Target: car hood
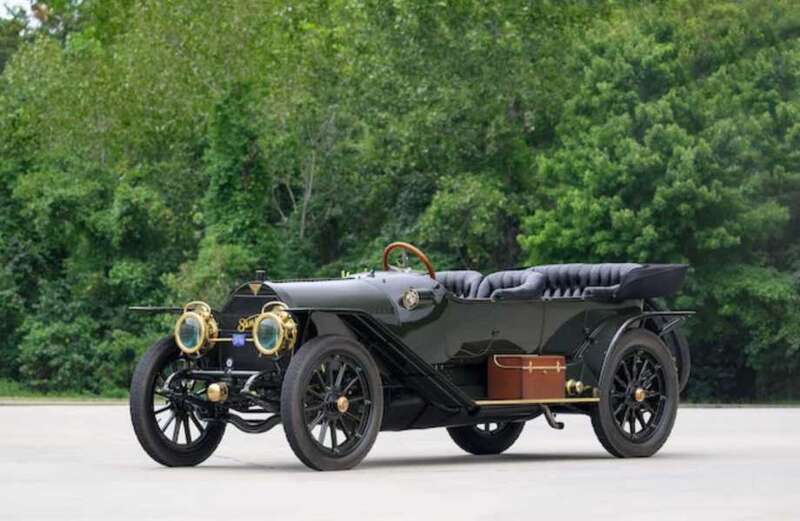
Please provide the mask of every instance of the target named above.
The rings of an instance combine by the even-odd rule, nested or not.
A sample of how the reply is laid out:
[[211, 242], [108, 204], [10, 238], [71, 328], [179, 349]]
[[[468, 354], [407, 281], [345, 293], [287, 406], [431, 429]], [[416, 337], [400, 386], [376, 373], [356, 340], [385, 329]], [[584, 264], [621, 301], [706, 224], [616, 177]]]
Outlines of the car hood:
[[278, 296], [280, 300], [293, 308], [338, 309], [355, 309], [375, 314], [390, 314], [394, 312], [394, 308], [387, 294], [374, 285], [359, 279], [344, 279], [338, 280], [266, 283]]

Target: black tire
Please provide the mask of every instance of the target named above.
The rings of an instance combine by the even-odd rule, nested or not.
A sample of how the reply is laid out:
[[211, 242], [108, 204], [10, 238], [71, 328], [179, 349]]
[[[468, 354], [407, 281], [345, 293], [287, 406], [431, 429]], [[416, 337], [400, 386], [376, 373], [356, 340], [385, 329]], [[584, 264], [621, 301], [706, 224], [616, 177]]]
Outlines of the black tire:
[[[679, 383], [674, 358], [661, 339], [650, 331], [640, 329], [629, 332], [622, 336], [606, 361], [599, 381], [600, 402], [591, 415], [592, 425], [599, 441], [610, 454], [620, 458], [652, 456], [663, 446], [670, 434], [676, 418], [679, 398]], [[641, 399], [637, 399], [637, 389], [641, 392]]]
[[[226, 426], [224, 422], [207, 422], [200, 420], [196, 411], [168, 400], [157, 409], [154, 400], [156, 393], [156, 382], [163, 380], [163, 375], [173, 363], [192, 363], [181, 354], [172, 337], [167, 337], [152, 345], [140, 360], [133, 374], [130, 391], [130, 414], [135, 434], [141, 446], [150, 457], [157, 462], [168, 467], [193, 466], [205, 461], [215, 450], [223, 438]], [[167, 415], [172, 414], [172, 419], [166, 418], [163, 423], [170, 423], [162, 429], [156, 412], [164, 408]], [[166, 435], [166, 429], [172, 426], [173, 440]], [[185, 444], [180, 443], [181, 426], [183, 426]], [[192, 440], [191, 430], [199, 435]]]
[[525, 422], [512, 422], [504, 423], [493, 422], [476, 425], [447, 428], [448, 433], [455, 443], [466, 452], [476, 455], [490, 455], [499, 454], [509, 449], [519, 437], [525, 426]]
[[[327, 335], [315, 338], [306, 343], [294, 354], [283, 381], [281, 399], [281, 418], [286, 437], [293, 451], [306, 466], [319, 471], [350, 469], [362, 461], [373, 445], [381, 426], [383, 410], [383, 392], [380, 372], [370, 353], [360, 344], [353, 340], [342, 336]], [[338, 406], [338, 401], [343, 396], [347, 398], [342, 412]], [[341, 432], [342, 444], [337, 443]]]

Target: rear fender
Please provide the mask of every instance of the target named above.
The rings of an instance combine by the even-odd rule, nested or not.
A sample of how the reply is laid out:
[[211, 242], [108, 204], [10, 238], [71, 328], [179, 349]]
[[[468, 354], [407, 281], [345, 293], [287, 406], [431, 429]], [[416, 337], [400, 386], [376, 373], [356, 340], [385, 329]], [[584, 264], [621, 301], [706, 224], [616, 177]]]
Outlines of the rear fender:
[[[664, 326], [668, 325], [672, 321], [672, 317], [655, 317], [649, 320], [645, 321], [645, 327], [660, 336], [665, 343], [670, 349], [678, 367], [679, 377], [679, 387], [682, 392], [687, 385], [691, 369], [691, 355], [687, 336], [681, 328], [675, 327], [671, 330], [667, 331], [663, 331]], [[667, 311], [666, 307], [659, 299], [646, 299], [644, 302], [644, 311]]]
[[679, 380], [682, 389], [688, 379], [689, 366], [688, 343], [678, 344], [673, 343], [672, 337], [678, 338], [676, 328], [679, 324], [694, 314], [693, 311], [650, 310], [623, 316], [611, 317], [601, 323], [588, 336], [581, 347], [576, 352], [576, 358], [584, 364], [583, 374], [581, 379], [585, 384], [596, 385], [604, 368], [607, 356], [615, 347], [625, 332], [639, 328], [646, 329], [658, 335], [665, 343], [670, 350], [675, 361], [679, 374]]
[[[603, 353], [600, 371], [596, 373], [598, 378], [606, 369], [606, 363], [608, 356], [615, 348], [619, 341], [626, 332], [636, 329], [646, 329], [661, 337], [672, 353], [672, 348], [666, 342], [665, 337], [674, 331], [679, 324], [693, 315], [695, 311], [666, 311], [644, 311], [629, 317], [617, 328], [611, 340]], [[688, 365], [685, 370], [687, 374], [681, 374], [681, 360], [673, 351], [672, 355], [678, 371], [680, 381], [688, 380]]]

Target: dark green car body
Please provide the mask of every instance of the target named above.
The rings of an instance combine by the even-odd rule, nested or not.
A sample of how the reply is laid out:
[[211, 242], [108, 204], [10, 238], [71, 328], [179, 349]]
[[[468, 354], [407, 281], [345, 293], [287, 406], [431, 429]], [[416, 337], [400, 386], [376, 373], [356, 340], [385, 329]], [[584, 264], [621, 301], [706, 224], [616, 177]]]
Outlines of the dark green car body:
[[[446, 427], [451, 439], [462, 449], [475, 455], [498, 454], [512, 447], [528, 421], [542, 415], [550, 426], [560, 430], [566, 425], [555, 417], [562, 412], [588, 415], [600, 443], [615, 457], [646, 457], [655, 454], [668, 439], [676, 417], [680, 392], [689, 377], [690, 361], [687, 339], [676, 327], [693, 312], [666, 310], [659, 298], [678, 292], [689, 267], [684, 265], [623, 263], [546, 265], [484, 274], [469, 270], [436, 272], [427, 256], [412, 244], [395, 242], [383, 251], [383, 269], [332, 280], [268, 281], [263, 273], [235, 289], [220, 310], [196, 300], [180, 308], [148, 308], [155, 312], [179, 310], [173, 335], [154, 344], [143, 354], [132, 376], [130, 405], [133, 428], [143, 449], [156, 461], [167, 466], [197, 465], [215, 452], [229, 424], [246, 433], [263, 433], [281, 424], [291, 449], [306, 466], [318, 470], [352, 469], [368, 454], [380, 431]], [[397, 266], [388, 261], [394, 250], [414, 254], [425, 267], [426, 273], [411, 272], [405, 259]]]
[[[268, 301], [284, 302], [299, 325], [298, 346], [320, 335], [345, 335], [365, 345], [380, 365], [385, 387], [383, 430], [397, 430], [473, 423], [479, 418], [533, 417], [542, 411], [538, 404], [517, 404], [506, 407], [482, 407], [481, 402], [487, 398], [487, 360], [495, 354], [552, 354], [566, 356], [568, 379], [579, 380], [589, 388], [597, 384], [605, 356], [615, 337], [631, 326], [647, 328], [661, 335], [672, 352], [683, 386], [689, 375], [689, 354], [686, 339], [670, 321], [682, 313], [661, 310], [653, 298], [563, 297], [490, 298], [460, 297], [430, 276], [413, 272], [373, 271], [342, 279], [279, 282], [252, 281], [237, 288], [217, 315], [221, 337], [248, 333], [251, 322]], [[246, 371], [280, 371], [291, 355], [278, 360], [260, 356], [248, 344], [238, 348], [226, 342], [210, 353], [221, 367]], [[408, 310], [403, 304], [403, 294], [413, 289], [422, 297], [416, 307]], [[566, 402], [552, 407], [563, 412], [582, 412], [586, 404]]]

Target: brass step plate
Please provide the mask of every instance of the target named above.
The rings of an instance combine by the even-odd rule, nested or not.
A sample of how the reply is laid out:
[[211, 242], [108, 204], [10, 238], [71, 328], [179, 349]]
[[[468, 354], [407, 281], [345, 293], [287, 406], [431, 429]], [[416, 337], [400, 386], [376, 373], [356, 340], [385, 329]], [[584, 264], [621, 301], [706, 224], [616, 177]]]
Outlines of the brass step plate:
[[545, 399], [522, 399], [500, 400], [477, 400], [475, 403], [480, 406], [495, 406], [518, 405], [554, 404], [594, 403], [598, 403], [601, 398], [591, 397], [585, 397], [583, 398], [567, 398]]

